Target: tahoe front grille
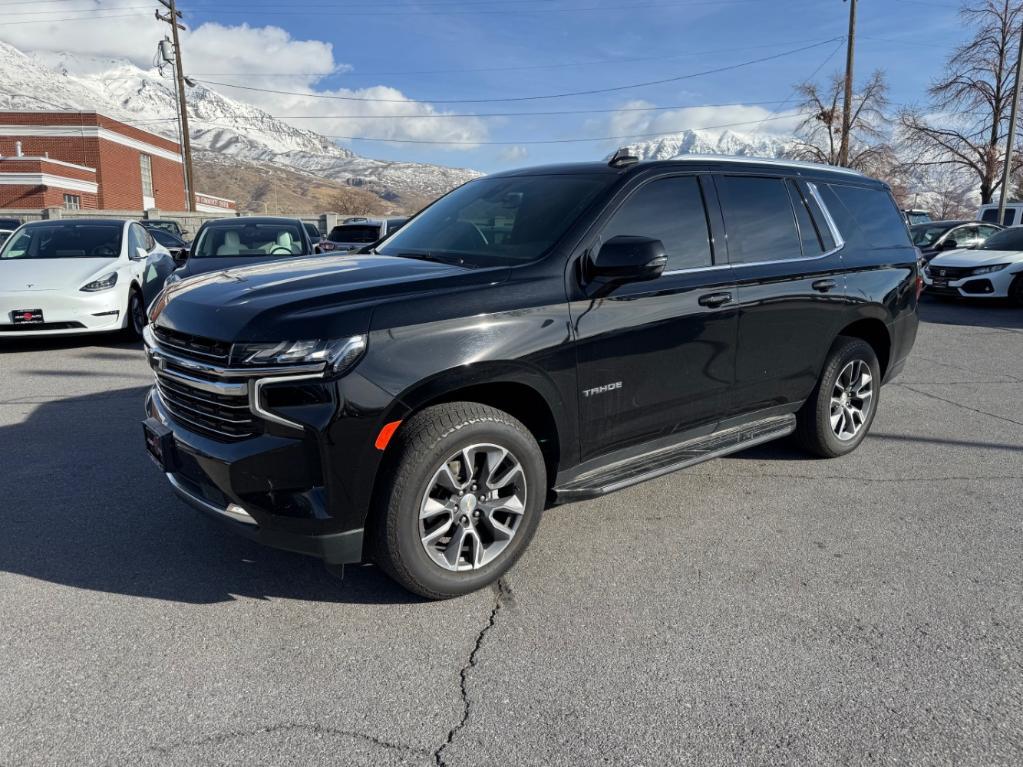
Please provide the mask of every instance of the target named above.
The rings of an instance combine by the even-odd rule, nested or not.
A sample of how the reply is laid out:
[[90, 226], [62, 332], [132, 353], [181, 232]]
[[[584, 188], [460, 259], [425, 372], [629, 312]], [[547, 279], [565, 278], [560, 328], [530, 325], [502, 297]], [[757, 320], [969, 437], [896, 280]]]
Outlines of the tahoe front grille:
[[153, 326], [153, 333], [160, 345], [177, 354], [206, 362], [228, 364], [232, 344], [216, 340], [179, 332], [158, 326]]
[[232, 440], [250, 437], [257, 433], [258, 427], [249, 407], [248, 391], [242, 387], [239, 393], [215, 393], [193, 385], [165, 373], [157, 372], [157, 385], [160, 397], [170, 416], [189, 429], [219, 440]]

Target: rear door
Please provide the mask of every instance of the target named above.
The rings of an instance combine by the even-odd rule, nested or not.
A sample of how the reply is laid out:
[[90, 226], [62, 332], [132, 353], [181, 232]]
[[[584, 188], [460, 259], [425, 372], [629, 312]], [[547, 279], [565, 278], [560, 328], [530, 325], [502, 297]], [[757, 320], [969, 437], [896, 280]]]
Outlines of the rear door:
[[784, 406], [806, 399], [815, 384], [822, 361], [844, 318], [845, 290], [841, 245], [822, 212], [815, 185], [778, 175], [720, 174], [715, 177], [727, 238], [729, 257], [737, 287], [738, 323], [734, 386], [727, 413], [733, 416]]
[[732, 382], [737, 320], [730, 270], [720, 251], [721, 225], [716, 207], [705, 202], [714, 192], [703, 175], [683, 174], [657, 177], [641, 182], [609, 211], [595, 238], [586, 245], [588, 252], [596, 252], [601, 243], [620, 235], [643, 236], [662, 240], [668, 256], [667, 268], [657, 280], [623, 285], [602, 299], [575, 301], [570, 305], [576, 332], [582, 459], [700, 427], [710, 430], [716, 424]]

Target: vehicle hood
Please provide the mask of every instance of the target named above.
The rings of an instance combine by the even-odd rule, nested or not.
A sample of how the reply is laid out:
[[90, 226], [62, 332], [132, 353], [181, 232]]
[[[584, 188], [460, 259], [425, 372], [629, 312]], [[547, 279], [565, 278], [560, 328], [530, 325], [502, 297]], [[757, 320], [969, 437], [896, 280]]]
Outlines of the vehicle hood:
[[283, 255], [271, 256], [252, 256], [236, 257], [238, 256], [189, 258], [176, 272], [182, 279], [193, 276], [213, 272], [217, 272], [235, 268], [242, 268], [272, 262], [279, 262], [290, 257]]
[[1002, 251], [977, 249], [973, 250], [960, 249], [945, 252], [934, 257], [928, 264], [932, 267], [976, 267], [1004, 263], [1018, 263], [1023, 262], [1023, 251]]
[[430, 292], [443, 296], [506, 280], [508, 268], [477, 269], [405, 258], [374, 255], [350, 256], [322, 256], [274, 261], [197, 276], [168, 286], [154, 303], [150, 318], [160, 325], [185, 333], [227, 341], [251, 342], [345, 337], [367, 332], [374, 307], [384, 303]]
[[8, 259], [0, 260], [0, 292], [75, 290], [94, 279], [117, 269], [119, 264], [117, 258], [90, 258], [77, 257], [53, 259]]

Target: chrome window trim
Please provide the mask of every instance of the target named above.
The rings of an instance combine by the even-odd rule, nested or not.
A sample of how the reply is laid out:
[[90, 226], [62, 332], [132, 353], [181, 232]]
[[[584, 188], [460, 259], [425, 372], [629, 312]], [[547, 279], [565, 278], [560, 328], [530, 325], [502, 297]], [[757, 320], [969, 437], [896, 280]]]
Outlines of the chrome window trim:
[[821, 255], [830, 255], [842, 249], [845, 245], [845, 241], [833, 218], [831, 213], [821, 196], [815, 182], [806, 182], [806, 185], [811, 195], [820, 208], [830, 231], [835, 242], [835, 246], [832, 250]]
[[262, 404], [262, 393], [265, 385], [310, 380], [323, 380], [325, 373], [322, 371], [316, 374], [285, 376], [273, 376], [256, 379], [251, 381], [252, 390], [250, 398], [250, 408], [254, 415], [268, 421], [281, 425], [301, 430], [305, 428], [302, 424], [286, 419], [265, 408]]

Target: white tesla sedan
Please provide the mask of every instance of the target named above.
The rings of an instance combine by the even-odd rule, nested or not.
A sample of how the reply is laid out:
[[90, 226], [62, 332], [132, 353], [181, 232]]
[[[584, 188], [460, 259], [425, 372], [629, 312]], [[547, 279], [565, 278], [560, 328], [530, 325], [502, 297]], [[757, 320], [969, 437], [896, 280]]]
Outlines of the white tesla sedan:
[[28, 223], [18, 228], [0, 248], [0, 339], [16, 336], [62, 335], [116, 331], [125, 331], [129, 336], [140, 337], [146, 321], [146, 308], [160, 291], [167, 276], [175, 267], [172, 256], [138, 223], [113, 219], [71, 219]]
[[1018, 306], [1023, 306], [1023, 227], [1014, 227], [995, 233], [975, 249], [968, 250], [962, 249], [947, 251], [936, 256], [925, 267], [923, 275], [926, 291], [936, 295], [969, 298], [1007, 298]]

